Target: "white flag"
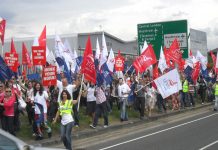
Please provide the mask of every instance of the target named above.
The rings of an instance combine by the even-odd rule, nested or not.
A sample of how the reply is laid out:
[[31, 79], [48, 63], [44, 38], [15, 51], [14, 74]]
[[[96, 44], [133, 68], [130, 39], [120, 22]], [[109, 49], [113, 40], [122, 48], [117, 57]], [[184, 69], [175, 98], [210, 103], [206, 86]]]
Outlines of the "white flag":
[[73, 63], [73, 61], [71, 57], [72, 53], [71, 51], [70, 53], [70, 49], [66, 48], [62, 42], [60, 37], [56, 34], [55, 39], [55, 46], [56, 52], [55, 50], [56, 54], [56, 57], [60, 57], [63, 58], [66, 63], [68, 70], [72, 70], [70, 68]]
[[143, 47], [140, 51], [140, 55], [141, 54], [147, 49], [148, 45], [145, 39]]
[[48, 63], [57, 67], [57, 72], [60, 73], [60, 69], [58, 64], [52, 51], [49, 51], [47, 57], [46, 55], [46, 60]]
[[169, 72], [154, 80], [155, 83], [158, 89], [158, 90], [162, 96], [164, 98], [165, 98], [173, 94], [178, 92], [182, 89], [182, 85], [180, 79], [180, 77], [178, 73], [177, 69], [174, 69]]
[[100, 57], [99, 70], [101, 67], [107, 60], [108, 53], [107, 48], [106, 42], [104, 34], [104, 33], [103, 31], [102, 38], [102, 49]]
[[98, 38], [97, 37], [96, 46], [95, 58], [98, 59], [100, 58], [100, 52], [101, 54], [100, 49]]
[[207, 58], [204, 56], [198, 51], [197, 52], [196, 58], [201, 64], [204, 71], [207, 67]]
[[107, 62], [108, 70], [109, 68], [110, 72], [113, 72], [114, 68], [115, 61], [114, 57], [114, 53], [112, 49], [113, 48], [111, 48]]
[[76, 49], [74, 49], [73, 54], [73, 65], [71, 66], [71, 70], [74, 74], [75, 73], [77, 66], [77, 59], [78, 55]]
[[67, 39], [65, 39], [64, 44], [65, 47], [69, 52], [72, 59], [74, 58], [72, 50], [69, 43]]
[[167, 63], [166, 65], [166, 61], [163, 51], [162, 47], [161, 45], [160, 56], [158, 64], [158, 68], [161, 70], [162, 74], [164, 70], [168, 68]]

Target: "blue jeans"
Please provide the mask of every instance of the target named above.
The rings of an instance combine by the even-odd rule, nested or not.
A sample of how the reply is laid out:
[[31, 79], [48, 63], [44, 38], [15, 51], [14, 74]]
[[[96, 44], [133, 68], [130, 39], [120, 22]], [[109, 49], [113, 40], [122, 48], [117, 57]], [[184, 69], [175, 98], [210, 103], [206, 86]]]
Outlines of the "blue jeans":
[[214, 109], [218, 110], [218, 95], [216, 95], [215, 98], [215, 102]]
[[61, 139], [63, 142], [66, 149], [71, 150], [72, 150], [72, 133], [71, 135], [73, 124], [74, 126], [74, 122], [71, 122], [65, 125], [62, 125], [61, 123]]
[[120, 103], [120, 110], [121, 110], [120, 114], [120, 118], [123, 122], [124, 121], [128, 120], [128, 115], [126, 107], [127, 105], [127, 98], [122, 98], [121, 102]]

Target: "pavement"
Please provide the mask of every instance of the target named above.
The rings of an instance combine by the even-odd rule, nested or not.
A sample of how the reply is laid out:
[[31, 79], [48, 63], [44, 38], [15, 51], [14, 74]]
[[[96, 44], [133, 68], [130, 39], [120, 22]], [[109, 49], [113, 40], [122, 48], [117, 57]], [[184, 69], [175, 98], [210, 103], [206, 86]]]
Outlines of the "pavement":
[[[79, 130], [81, 129], [73, 129], [72, 138], [75, 140], [77, 140], [90, 137], [97, 135], [103, 134], [111, 131], [115, 131], [121, 129], [130, 127], [134, 126], [151, 122], [155, 121], [159, 119], [165, 118], [183, 113], [190, 111], [194, 111], [199, 109], [211, 106], [214, 103], [204, 103], [206, 104], [201, 105], [203, 104], [196, 105], [195, 107], [189, 107], [184, 109], [171, 111], [172, 110], [170, 110], [165, 113], [156, 113], [152, 114], [152, 116], [143, 120], [141, 120], [138, 118], [132, 119], [126, 122], [118, 122], [114, 124], [109, 125], [106, 129], [102, 126], [97, 126], [97, 128], [95, 129], [91, 129], [87, 124], [87, 129]], [[48, 139], [44, 139], [39, 141], [31, 140], [25, 142], [32, 145], [40, 146], [44, 146], [49, 147], [55, 145], [61, 144], [62, 143], [59, 136], [52, 136], [52, 138]]]

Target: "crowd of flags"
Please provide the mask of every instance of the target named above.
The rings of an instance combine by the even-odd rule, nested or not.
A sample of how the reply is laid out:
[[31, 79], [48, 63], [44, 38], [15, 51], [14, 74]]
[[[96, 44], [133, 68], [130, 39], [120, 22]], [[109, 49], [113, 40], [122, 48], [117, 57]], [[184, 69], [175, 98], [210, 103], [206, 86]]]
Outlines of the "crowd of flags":
[[[37, 54], [29, 53], [23, 41], [22, 46], [22, 59], [21, 64], [18, 62], [14, 63], [15, 71], [10, 65], [9, 67], [2, 54], [0, 58], [0, 80], [4, 80], [9, 79], [12, 75], [17, 74], [24, 76], [31, 79], [38, 70], [42, 70], [43, 67], [50, 65], [57, 67], [57, 78], [60, 79], [60, 73], [64, 73], [70, 83], [71, 83], [74, 78], [72, 76], [78, 73], [83, 73], [85, 79], [93, 83], [100, 85], [104, 84], [107, 85], [112, 83], [114, 75], [122, 77], [126, 74], [131, 74], [134, 72], [137, 74], [142, 74], [148, 70], [152, 70], [153, 80], [158, 79], [166, 71], [172, 70], [176, 68], [181, 72], [185, 73], [188, 79], [195, 84], [200, 74], [207, 80], [210, 80], [209, 72], [207, 69], [207, 57], [204, 56], [198, 51], [196, 56], [193, 56], [190, 50], [189, 58], [185, 60], [182, 57], [182, 53], [180, 49], [178, 40], [175, 38], [169, 48], [163, 47], [160, 48], [160, 54], [159, 61], [156, 57], [152, 45], [145, 42], [140, 54], [133, 62], [132, 66], [126, 66], [125, 59], [119, 51], [116, 57], [112, 48], [111, 48], [109, 54], [107, 47], [104, 32], [102, 34], [102, 41], [100, 44], [98, 38], [96, 40], [96, 49], [95, 56], [93, 55], [91, 37], [88, 36], [83, 56], [78, 56], [75, 49], [72, 50], [68, 41], [66, 39], [63, 43], [59, 35], [56, 35], [54, 45], [56, 51], [49, 50], [46, 44], [46, 25], [42, 31], [42, 32], [38, 38], [34, 39], [33, 47], [38, 48]], [[0, 37], [2, 45], [4, 45], [4, 39], [6, 22], [4, 19], [0, 21]], [[213, 69], [216, 73], [218, 66], [217, 56], [210, 52], [214, 65]], [[17, 54], [14, 44], [13, 39], [11, 39], [11, 49], [10, 54]], [[44, 57], [46, 63], [37, 64], [40, 61], [34, 61], [34, 57], [39, 58]], [[20, 69], [22, 65], [22, 73]]]

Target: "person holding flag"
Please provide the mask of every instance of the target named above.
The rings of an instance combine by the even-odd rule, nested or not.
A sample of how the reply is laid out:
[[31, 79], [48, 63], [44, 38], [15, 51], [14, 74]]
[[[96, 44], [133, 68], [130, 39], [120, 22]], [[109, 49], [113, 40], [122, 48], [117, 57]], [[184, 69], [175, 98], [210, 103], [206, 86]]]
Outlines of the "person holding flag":
[[122, 78], [119, 78], [118, 94], [120, 102], [120, 108], [121, 110], [120, 115], [120, 119], [121, 123], [123, 121], [128, 121], [128, 116], [126, 106], [127, 106], [127, 102], [128, 94], [129, 94], [131, 90], [128, 85], [124, 82]]

